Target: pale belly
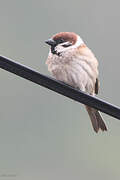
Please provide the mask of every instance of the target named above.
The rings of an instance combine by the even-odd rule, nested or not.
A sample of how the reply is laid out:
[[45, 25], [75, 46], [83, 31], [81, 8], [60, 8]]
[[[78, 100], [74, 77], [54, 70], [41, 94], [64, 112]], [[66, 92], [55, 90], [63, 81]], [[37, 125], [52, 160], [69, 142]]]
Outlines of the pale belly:
[[51, 72], [56, 79], [63, 82], [68, 84], [72, 86], [73, 87], [78, 88], [83, 91], [88, 92], [86, 93], [93, 94], [94, 92], [94, 78], [91, 78], [95, 76], [93, 76], [85, 69], [80, 65], [76, 64], [75, 66], [75, 64], [71, 66], [72, 65], [65, 64], [67, 65], [57, 65], [53, 67], [55, 68], [51, 69]]

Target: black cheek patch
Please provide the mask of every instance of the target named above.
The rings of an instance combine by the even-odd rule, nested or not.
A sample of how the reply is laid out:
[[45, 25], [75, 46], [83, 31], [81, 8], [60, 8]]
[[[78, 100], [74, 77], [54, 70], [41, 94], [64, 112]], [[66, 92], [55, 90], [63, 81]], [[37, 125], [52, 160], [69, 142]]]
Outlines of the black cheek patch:
[[65, 47], [68, 47], [72, 45], [72, 43], [68, 43], [61, 46]]

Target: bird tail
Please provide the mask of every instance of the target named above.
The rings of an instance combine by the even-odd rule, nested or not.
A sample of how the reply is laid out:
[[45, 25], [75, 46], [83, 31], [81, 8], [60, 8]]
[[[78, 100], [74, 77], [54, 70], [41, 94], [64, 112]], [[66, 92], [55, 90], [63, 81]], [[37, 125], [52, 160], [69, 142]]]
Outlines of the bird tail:
[[86, 106], [86, 109], [89, 115], [93, 128], [96, 133], [99, 131], [100, 128], [102, 131], [107, 131], [107, 128], [99, 111], [95, 109], [88, 106]]

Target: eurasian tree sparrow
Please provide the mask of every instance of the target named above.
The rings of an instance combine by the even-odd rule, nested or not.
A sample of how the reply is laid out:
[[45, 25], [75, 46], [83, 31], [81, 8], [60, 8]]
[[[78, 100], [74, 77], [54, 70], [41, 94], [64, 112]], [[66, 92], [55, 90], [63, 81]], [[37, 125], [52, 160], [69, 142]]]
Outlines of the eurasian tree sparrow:
[[[48, 65], [48, 69], [57, 80], [61, 81], [70, 85], [75, 88], [79, 88], [82, 91], [89, 93], [89, 94], [95, 96], [93, 95], [98, 94], [99, 85], [98, 76], [98, 62], [94, 55], [89, 48], [88, 48], [80, 37], [80, 36], [72, 32], [60, 32], [52, 37], [52, 38], [44, 42], [51, 46], [46, 64]], [[100, 128], [102, 131], [106, 131], [107, 129], [105, 124], [99, 111], [91, 107], [87, 106], [86, 105], [86, 109], [88, 113], [92, 123], [93, 128], [97, 133]]]

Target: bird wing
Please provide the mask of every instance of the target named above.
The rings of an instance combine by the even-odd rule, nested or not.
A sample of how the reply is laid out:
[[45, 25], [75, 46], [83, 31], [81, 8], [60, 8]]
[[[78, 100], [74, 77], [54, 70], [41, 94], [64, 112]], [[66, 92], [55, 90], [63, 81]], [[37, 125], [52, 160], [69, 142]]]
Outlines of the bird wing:
[[95, 85], [95, 94], [98, 94], [100, 83], [97, 77]]

